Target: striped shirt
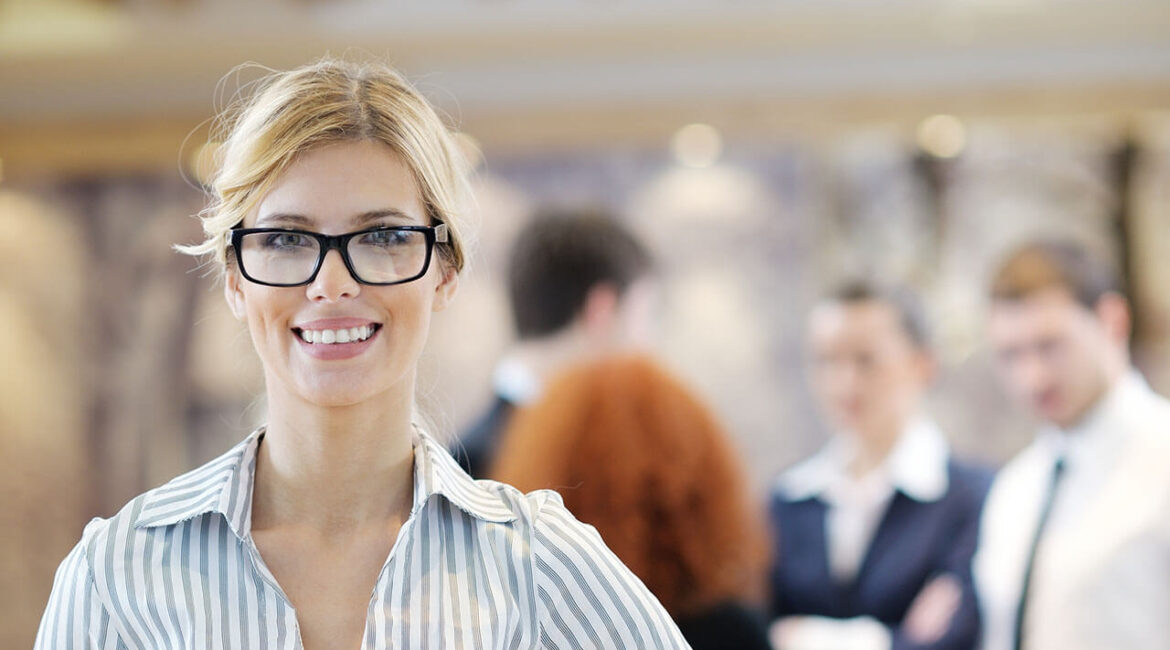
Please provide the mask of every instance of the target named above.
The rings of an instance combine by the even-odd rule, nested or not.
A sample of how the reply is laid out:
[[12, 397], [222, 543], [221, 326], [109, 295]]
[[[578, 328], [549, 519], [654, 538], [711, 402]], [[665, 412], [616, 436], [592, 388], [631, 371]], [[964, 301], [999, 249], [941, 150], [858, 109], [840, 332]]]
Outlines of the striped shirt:
[[[574, 519], [555, 492], [540, 491], [525, 495], [508, 485], [470, 479], [438, 443], [419, 431], [414, 444], [414, 493], [411, 511], [376, 582], [367, 612], [362, 648], [436, 649], [441, 648], [688, 648], [676, 626], [648, 589], [606, 548], [595, 529]], [[37, 649], [101, 648], [106, 649], [220, 648], [285, 650], [301, 648], [295, 610], [263, 562], [251, 536], [251, 503], [256, 456], [263, 433], [261, 428], [219, 459], [136, 498], [110, 519], [93, 519], [59, 569], [35, 645]]]

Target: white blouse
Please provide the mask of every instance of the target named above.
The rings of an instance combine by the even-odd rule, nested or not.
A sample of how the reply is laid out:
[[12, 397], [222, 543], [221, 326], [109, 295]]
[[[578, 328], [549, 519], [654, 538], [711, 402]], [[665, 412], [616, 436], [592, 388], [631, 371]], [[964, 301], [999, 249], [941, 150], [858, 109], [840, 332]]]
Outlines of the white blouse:
[[949, 485], [948, 471], [949, 449], [945, 437], [931, 419], [920, 417], [912, 420], [903, 431], [883, 462], [864, 476], [855, 478], [848, 469], [857, 452], [856, 443], [844, 436], [837, 436], [819, 453], [790, 470], [780, 478], [780, 489], [792, 499], [819, 497], [827, 504], [826, 528], [827, 552], [832, 575], [843, 582], [853, 580], [895, 491], [899, 491], [921, 502], [935, 502], [946, 495]]
[[[943, 434], [931, 419], [921, 416], [909, 422], [882, 463], [864, 476], [855, 479], [848, 469], [858, 451], [856, 442], [843, 435], [836, 436], [822, 451], [781, 476], [779, 488], [791, 499], [820, 498], [826, 505], [825, 534], [830, 571], [837, 580], [847, 584], [855, 578], [896, 490], [920, 502], [934, 502], [944, 497], [949, 487], [948, 469], [949, 447]], [[888, 650], [893, 642], [887, 627], [872, 617], [860, 617], [846, 620], [804, 616], [796, 629], [788, 631], [786, 650], [814, 650], [844, 648], [851, 650]]]
[[[688, 648], [675, 624], [647, 588], [607, 549], [595, 529], [574, 519], [555, 492], [540, 491], [525, 495], [508, 485], [468, 478], [439, 443], [419, 431], [414, 444], [414, 505], [379, 575], [368, 608], [361, 648]], [[213, 648], [292, 650], [302, 648], [295, 610], [262, 560], [251, 536], [251, 506], [256, 455], [264, 433], [261, 428], [223, 456], [138, 497], [109, 519], [94, 519], [60, 567], [37, 638], [36, 649], [87, 648], [120, 649]]]

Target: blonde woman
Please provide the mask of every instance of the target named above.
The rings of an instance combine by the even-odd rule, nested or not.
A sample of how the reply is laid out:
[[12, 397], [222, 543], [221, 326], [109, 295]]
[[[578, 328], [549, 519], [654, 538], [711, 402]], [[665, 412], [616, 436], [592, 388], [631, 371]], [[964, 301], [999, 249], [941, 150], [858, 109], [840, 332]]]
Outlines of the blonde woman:
[[219, 459], [136, 498], [111, 518], [93, 520], [59, 570], [37, 641], [37, 648], [531, 648], [536, 647], [683, 648], [687, 645], [660, 604], [602, 543], [595, 530], [574, 520], [553, 492], [522, 493], [504, 484], [472, 481], [414, 420], [415, 370], [432, 315], [452, 301], [466, 254], [460, 214], [466, 174], [449, 132], [425, 100], [391, 69], [326, 60], [291, 72], [272, 74], [227, 122], [222, 164], [213, 184], [213, 201], [202, 217], [207, 240], [186, 252], [211, 255], [223, 271], [225, 300], [246, 325], [264, 369], [269, 422]]

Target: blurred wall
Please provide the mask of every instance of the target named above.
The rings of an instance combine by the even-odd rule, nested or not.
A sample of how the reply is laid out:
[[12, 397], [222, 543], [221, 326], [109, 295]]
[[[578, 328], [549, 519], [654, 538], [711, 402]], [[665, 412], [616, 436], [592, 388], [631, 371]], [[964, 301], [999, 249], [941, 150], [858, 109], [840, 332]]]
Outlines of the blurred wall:
[[931, 405], [961, 452], [997, 463], [1025, 444], [1031, 424], [1003, 400], [981, 347], [981, 286], [989, 264], [1006, 246], [1035, 233], [1064, 233], [1093, 242], [1127, 268], [1137, 308], [1136, 352], [1157, 387], [1170, 390], [1170, 274], [1161, 263], [1170, 247], [1170, 5], [1152, 0], [1111, 3], [1027, 0], [867, 3], [850, 0], [748, 4], [629, 2], [605, 6], [519, 2], [459, 2], [391, 8], [375, 2], [303, 2], [0, 0], [0, 415], [3, 515], [0, 537], [0, 647], [29, 647], [56, 567], [91, 516], [109, 516], [135, 494], [218, 455], [264, 418], [259, 369], [243, 327], [228, 315], [215, 279], [169, 246], [199, 240], [196, 159], [209, 117], [260, 70], [227, 71], [245, 60], [285, 68], [329, 52], [382, 57], [402, 67], [483, 153], [478, 178], [480, 245], [455, 307], [436, 318], [423, 369], [422, 401], [447, 436], [459, 431], [488, 401], [491, 367], [511, 336], [500, 280], [508, 245], [535, 206], [547, 201], [603, 203], [616, 210], [651, 244], [663, 267], [661, 356], [701, 391], [725, 420], [761, 492], [780, 469], [816, 448], [825, 437], [803, 381], [803, 318], [820, 290], [848, 272], [906, 280], [925, 294], [936, 325], [944, 369]]

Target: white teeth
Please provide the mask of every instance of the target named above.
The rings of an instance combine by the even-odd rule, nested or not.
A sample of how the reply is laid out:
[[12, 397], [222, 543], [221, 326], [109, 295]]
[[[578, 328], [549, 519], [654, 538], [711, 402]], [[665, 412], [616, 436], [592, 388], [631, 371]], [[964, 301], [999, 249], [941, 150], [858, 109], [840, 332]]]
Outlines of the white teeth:
[[366, 340], [374, 333], [374, 326], [362, 326], [347, 329], [329, 330], [302, 330], [300, 336], [305, 342], [313, 344], [327, 344], [357, 342]]

